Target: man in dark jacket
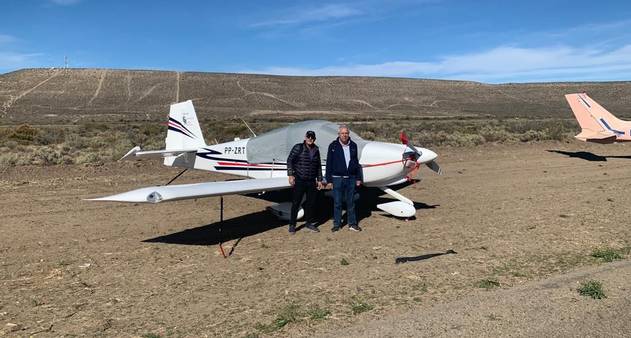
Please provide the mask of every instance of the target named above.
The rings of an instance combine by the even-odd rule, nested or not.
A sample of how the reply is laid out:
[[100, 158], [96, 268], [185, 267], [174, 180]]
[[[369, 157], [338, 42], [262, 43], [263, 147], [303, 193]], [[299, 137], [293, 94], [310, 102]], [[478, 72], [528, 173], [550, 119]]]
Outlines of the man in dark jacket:
[[347, 218], [349, 226], [349, 230], [356, 231], [362, 230], [358, 225], [355, 209], [355, 202], [354, 197], [356, 187], [360, 186], [363, 180], [363, 175], [361, 166], [358, 159], [358, 151], [357, 144], [350, 139], [350, 133], [348, 127], [340, 125], [338, 133], [338, 138], [329, 145], [327, 154], [325, 182], [327, 182], [327, 186], [333, 185], [334, 205], [334, 224], [332, 230], [334, 232], [339, 230], [341, 226], [342, 203], [346, 203], [347, 209]]
[[304, 210], [304, 217], [306, 221], [305, 228], [315, 232], [320, 232], [316, 226], [315, 214], [317, 191], [322, 188], [322, 178], [321, 159], [319, 149], [315, 144], [316, 136], [314, 131], [307, 131], [304, 142], [294, 145], [287, 159], [287, 173], [289, 182], [292, 186], [292, 204], [289, 227], [289, 233], [294, 234], [296, 230], [296, 220], [298, 211], [304, 195], [306, 194], [306, 198]]

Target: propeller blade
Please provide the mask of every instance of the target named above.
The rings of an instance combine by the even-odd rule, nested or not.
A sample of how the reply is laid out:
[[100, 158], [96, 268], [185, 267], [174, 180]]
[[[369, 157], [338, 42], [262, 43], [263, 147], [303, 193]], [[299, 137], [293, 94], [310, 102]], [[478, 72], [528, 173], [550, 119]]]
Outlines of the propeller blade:
[[439, 175], [442, 175], [442, 170], [439, 165], [436, 161], [429, 161], [431, 162], [427, 162], [426, 164], [431, 170], [435, 172]]
[[416, 154], [420, 156], [421, 153], [418, 150], [410, 141], [408, 137], [403, 130], [400, 133], [400, 138], [401, 142], [409, 148], [413, 150]]

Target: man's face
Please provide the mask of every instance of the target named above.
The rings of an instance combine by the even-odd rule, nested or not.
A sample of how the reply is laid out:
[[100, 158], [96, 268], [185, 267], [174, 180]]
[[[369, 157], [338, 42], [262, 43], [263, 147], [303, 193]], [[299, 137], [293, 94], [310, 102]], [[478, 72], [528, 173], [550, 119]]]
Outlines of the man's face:
[[310, 146], [314, 144], [315, 142], [315, 138], [312, 138], [305, 136], [305, 140], [306, 144]]
[[348, 142], [350, 134], [348, 128], [340, 128], [338, 134], [339, 137], [341, 142], [345, 144]]

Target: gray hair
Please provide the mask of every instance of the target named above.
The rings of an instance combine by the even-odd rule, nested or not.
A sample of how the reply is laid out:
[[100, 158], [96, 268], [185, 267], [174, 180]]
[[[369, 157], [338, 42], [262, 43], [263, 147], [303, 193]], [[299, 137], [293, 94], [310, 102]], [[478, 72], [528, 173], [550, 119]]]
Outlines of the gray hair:
[[340, 126], [339, 124], [338, 133], [341, 132], [342, 129], [345, 129], [349, 131], [350, 133], [350, 129], [346, 126], [348, 125], [342, 124]]

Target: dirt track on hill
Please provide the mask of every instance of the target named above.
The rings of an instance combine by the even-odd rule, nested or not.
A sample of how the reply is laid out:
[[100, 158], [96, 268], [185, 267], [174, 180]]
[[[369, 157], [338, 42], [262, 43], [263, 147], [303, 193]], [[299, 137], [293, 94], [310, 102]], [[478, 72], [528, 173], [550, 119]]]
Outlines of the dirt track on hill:
[[[597, 247], [625, 248], [631, 246], [631, 230], [628, 225], [631, 147], [623, 145], [589, 145], [578, 143], [545, 143], [475, 147], [464, 149], [436, 149], [446, 173], [440, 177], [424, 170], [425, 179], [420, 183], [399, 191], [418, 203], [417, 219], [405, 222], [385, 216], [379, 211], [364, 210], [361, 233], [329, 232], [331, 220], [321, 225], [322, 233], [299, 232], [291, 238], [282, 223], [263, 210], [270, 202], [239, 196], [225, 197], [226, 219], [219, 232], [219, 198], [212, 198], [152, 205], [131, 205], [87, 202], [80, 199], [166, 182], [178, 172], [152, 163], [114, 163], [96, 167], [71, 166], [0, 168], [1, 217], [0, 236], [0, 333], [19, 336], [139, 336], [152, 333], [168, 336], [249, 336], [262, 335], [297, 336], [331, 332], [364, 335], [352, 325], [398, 314], [435, 311], [434, 316], [450, 316], [453, 309], [447, 305], [478, 298], [497, 297], [539, 280], [582, 269], [593, 269], [600, 262], [589, 255]], [[609, 305], [624, 304], [609, 279], [629, 289], [628, 279], [603, 278], [604, 288], [612, 297], [597, 302], [566, 290], [579, 305], [560, 310], [569, 318], [581, 318], [586, 310], [598, 314]], [[396, 257], [440, 253], [448, 250], [457, 252], [402, 264], [394, 264]], [[179, 182], [222, 179], [217, 175], [188, 172]], [[511, 335], [511, 314], [499, 314], [501, 335]], [[499, 282], [500, 291], [488, 291], [477, 286], [484, 280]], [[221, 258], [216, 243], [223, 240], [231, 258]], [[618, 335], [618, 331], [600, 331], [606, 335]], [[522, 311], [537, 313], [536, 305]], [[602, 317], [605, 329], [609, 317]], [[580, 335], [572, 331], [560, 334]]]

